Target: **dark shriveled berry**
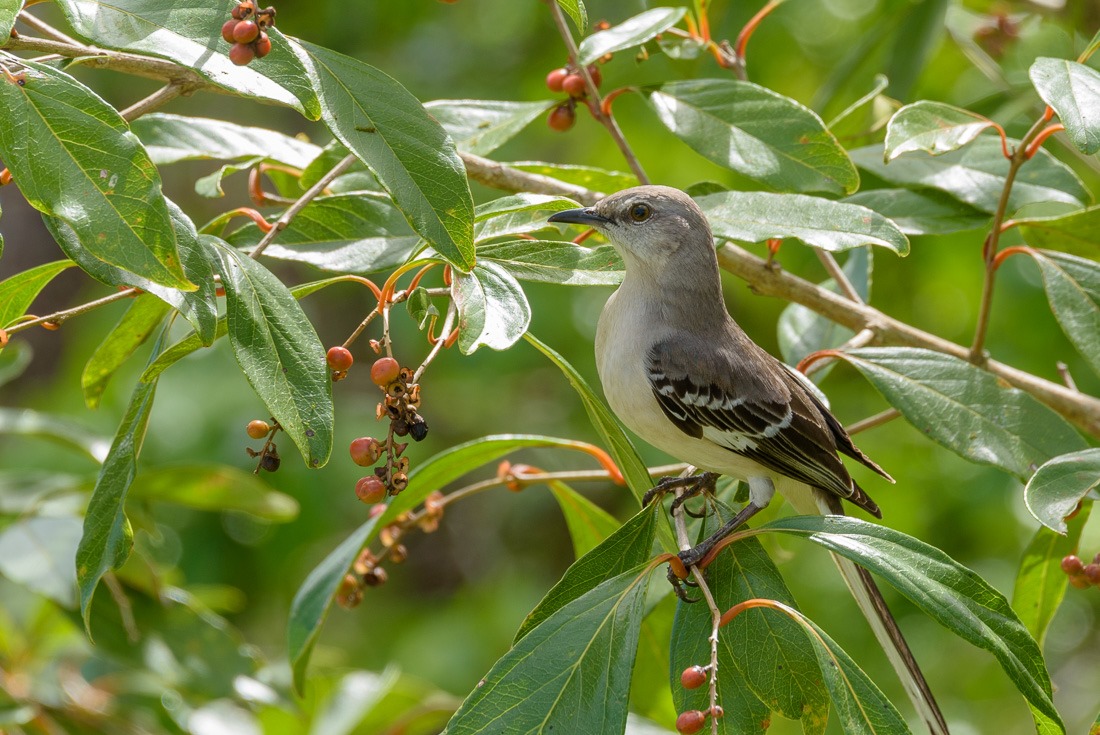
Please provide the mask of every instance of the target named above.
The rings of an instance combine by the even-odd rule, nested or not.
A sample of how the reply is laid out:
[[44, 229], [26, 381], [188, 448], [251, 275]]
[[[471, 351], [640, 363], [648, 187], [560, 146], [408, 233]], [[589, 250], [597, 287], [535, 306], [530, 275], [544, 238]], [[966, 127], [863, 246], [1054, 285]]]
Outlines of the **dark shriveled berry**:
[[274, 454], [265, 454], [261, 459], [260, 464], [261, 468], [269, 472], [274, 472], [278, 470], [281, 463], [280, 458]]
[[422, 441], [428, 434], [428, 424], [421, 416], [416, 415], [409, 425], [409, 435], [417, 442]]

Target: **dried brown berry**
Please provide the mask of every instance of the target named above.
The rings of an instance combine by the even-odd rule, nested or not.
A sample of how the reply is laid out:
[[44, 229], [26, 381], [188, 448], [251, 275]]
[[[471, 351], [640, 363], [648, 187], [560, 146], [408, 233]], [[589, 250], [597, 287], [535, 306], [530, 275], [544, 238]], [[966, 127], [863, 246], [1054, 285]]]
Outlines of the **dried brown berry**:
[[408, 485], [408, 476], [402, 472], [395, 472], [391, 480], [391, 486], [394, 493], [398, 493], [404, 490]]
[[582, 76], [578, 74], [569, 74], [564, 79], [562, 83], [562, 89], [573, 98], [580, 98], [585, 96], [586, 90], [585, 82]]
[[257, 58], [263, 58], [270, 53], [272, 46], [269, 36], [266, 32], [261, 31], [258, 39], [253, 44], [255, 52]]
[[254, 420], [249, 422], [246, 428], [246, 432], [249, 437], [253, 439], [262, 439], [266, 437], [271, 430], [271, 426], [266, 421], [260, 420]]
[[571, 103], [565, 103], [554, 108], [549, 115], [547, 119], [547, 123], [550, 128], [558, 132], [565, 132], [573, 127], [575, 120], [575, 111]]
[[373, 505], [380, 502], [385, 499], [387, 492], [386, 488], [380, 479], [374, 476], [366, 476], [357, 481], [355, 488], [356, 496], [364, 503]]
[[255, 52], [250, 45], [238, 43], [235, 43], [230, 49], [228, 56], [234, 65], [243, 66], [249, 64], [255, 56]]
[[682, 673], [681, 678], [681, 683], [684, 688], [689, 690], [696, 689], [706, 683], [707, 679], [707, 671], [701, 666], [695, 665], [685, 669]]
[[334, 346], [329, 349], [326, 354], [326, 360], [329, 367], [335, 371], [346, 371], [351, 367], [354, 362], [354, 358], [349, 350], [342, 346]]
[[404, 563], [407, 559], [408, 555], [408, 549], [402, 544], [396, 544], [390, 551], [389, 559], [396, 564]]
[[375, 439], [371, 437], [361, 437], [352, 441], [349, 448], [350, 455], [354, 463], [360, 466], [367, 467], [372, 466], [381, 456], [382, 448], [381, 444]]
[[281, 461], [278, 455], [274, 453], [267, 453], [262, 456], [260, 462], [260, 467], [266, 471], [271, 472], [277, 471], [280, 467]]
[[409, 425], [408, 433], [417, 442], [421, 441], [428, 435], [428, 424], [420, 415], [414, 415]]
[[400, 369], [399, 363], [393, 357], [382, 357], [375, 361], [371, 368], [371, 379], [377, 385], [384, 388], [395, 381], [399, 377]]
[[407, 435], [410, 430], [410, 426], [407, 420], [399, 417], [393, 420], [391, 427], [394, 434], [402, 437]]
[[221, 33], [224, 40], [228, 43], [235, 43], [233, 32], [238, 21], [231, 19], [222, 26]]
[[1081, 559], [1075, 555], [1069, 555], [1064, 557], [1061, 563], [1061, 568], [1066, 574], [1075, 575], [1082, 573], [1084, 569], [1084, 565]]
[[257, 39], [260, 31], [259, 27], [253, 20], [242, 20], [237, 23], [233, 30], [233, 40], [237, 43], [244, 44], [248, 44]]
[[375, 567], [366, 574], [363, 578], [363, 582], [366, 586], [375, 587], [382, 585], [388, 580], [388, 575], [384, 568], [380, 567]]
[[250, 17], [255, 10], [255, 4], [250, 0], [246, 0], [240, 3], [232, 9], [231, 16], [237, 20], [241, 20]]
[[362, 601], [363, 595], [359, 580], [353, 575], [349, 574], [344, 577], [337, 591], [335, 598], [337, 603], [342, 607], [349, 609], [356, 607]]
[[681, 713], [678, 717], [675, 725], [678, 732], [684, 735], [690, 735], [699, 732], [705, 724], [706, 720], [706, 716], [704, 712], [697, 710], [692, 710]]
[[569, 73], [567, 69], [563, 68], [559, 68], [549, 72], [546, 78], [546, 85], [549, 90], [553, 92], [560, 92], [564, 89], [562, 85], [564, 80]]

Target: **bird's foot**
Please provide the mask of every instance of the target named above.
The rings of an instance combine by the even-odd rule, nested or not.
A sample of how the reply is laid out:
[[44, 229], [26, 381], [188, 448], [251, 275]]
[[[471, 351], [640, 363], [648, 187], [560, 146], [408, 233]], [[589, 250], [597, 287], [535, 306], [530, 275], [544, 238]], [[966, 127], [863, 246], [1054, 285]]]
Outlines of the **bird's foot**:
[[[750, 518], [763, 508], [750, 501], [737, 515], [725, 523], [711, 535], [693, 547], [682, 551], [677, 555], [684, 571], [690, 576], [693, 567], [702, 570], [701, 563], [707, 560], [723, 540], [743, 525]], [[676, 574], [670, 563], [668, 574], [668, 579], [672, 584], [677, 597], [686, 602], [693, 602], [697, 601], [687, 597], [684, 585], [697, 586]]]
[[680, 489], [685, 491], [673, 502], [672, 511], [678, 509], [686, 499], [708, 492], [714, 492], [718, 475], [710, 472], [704, 472], [697, 475], [685, 477], [667, 477], [663, 478], [643, 496], [643, 505], [648, 505], [654, 500], [661, 497], [670, 492]]

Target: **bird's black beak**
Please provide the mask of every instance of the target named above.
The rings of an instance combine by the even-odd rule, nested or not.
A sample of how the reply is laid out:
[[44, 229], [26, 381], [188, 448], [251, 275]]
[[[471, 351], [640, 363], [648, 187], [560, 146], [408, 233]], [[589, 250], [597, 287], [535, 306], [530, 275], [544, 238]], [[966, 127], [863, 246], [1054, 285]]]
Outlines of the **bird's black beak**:
[[567, 223], [584, 225], [597, 228], [610, 222], [611, 220], [599, 214], [592, 208], [579, 208], [557, 212], [548, 218], [548, 222], [553, 223]]

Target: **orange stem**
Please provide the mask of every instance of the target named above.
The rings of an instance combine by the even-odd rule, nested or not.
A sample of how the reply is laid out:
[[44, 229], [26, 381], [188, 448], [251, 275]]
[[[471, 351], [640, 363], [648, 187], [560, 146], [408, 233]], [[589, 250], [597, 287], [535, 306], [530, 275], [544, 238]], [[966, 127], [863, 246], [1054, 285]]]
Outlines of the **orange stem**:
[[1035, 251], [1031, 248], [1027, 246], [1013, 246], [1004, 249], [997, 253], [993, 260], [992, 267], [995, 270], [1000, 267], [1004, 260], [1015, 254], [1026, 254], [1032, 256], [1036, 255]]
[[734, 45], [735, 54], [740, 58], [744, 60], [747, 44], [751, 36], [763, 20], [777, 7], [784, 1], [782, 0], [771, 0], [747, 22], [740, 32]]
[[1055, 123], [1042, 130], [1034, 139], [1025, 152], [1025, 158], [1030, 159], [1035, 155], [1046, 139], [1052, 135], [1065, 129], [1063, 124], [1059, 123]]
[[629, 91], [633, 91], [633, 88], [629, 87], [623, 87], [611, 91], [604, 97], [600, 104], [600, 110], [604, 116], [610, 117], [612, 113], [611, 111], [613, 101], [622, 94]]
[[266, 220], [261, 213], [254, 209], [242, 207], [230, 211], [226, 213], [226, 221], [236, 216], [243, 216], [252, 220], [262, 232], [267, 233], [274, 227], [274, 224]]
[[805, 373], [808, 368], [813, 364], [821, 360], [830, 358], [837, 359], [841, 357], [840, 351], [834, 349], [818, 350], [810, 354], [805, 357], [797, 364], [796, 369], [800, 372]]

